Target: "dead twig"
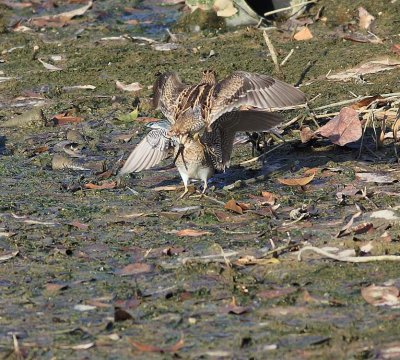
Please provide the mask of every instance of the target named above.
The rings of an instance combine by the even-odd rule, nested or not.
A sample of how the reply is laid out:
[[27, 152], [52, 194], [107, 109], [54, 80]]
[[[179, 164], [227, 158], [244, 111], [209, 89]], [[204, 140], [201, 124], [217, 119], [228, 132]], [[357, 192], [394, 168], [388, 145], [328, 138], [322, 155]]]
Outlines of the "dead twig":
[[[364, 97], [359, 97], [341, 101], [318, 107], [313, 109], [315, 111], [322, 110], [334, 107], [340, 107], [340, 106], [349, 104], [357, 102], [370, 98], [372, 96], [362, 96]], [[398, 97], [400, 96], [400, 92], [396, 92], [398, 93], [391, 93], [381, 94], [380, 96], [383, 98]]]
[[285, 64], [293, 54], [294, 53], [294, 49], [291, 49], [287, 56], [284, 58], [280, 64], [281, 67], [285, 65]]
[[302, 261], [302, 254], [306, 251], [312, 251], [316, 253], [337, 261], [357, 263], [362, 263], [380, 261], [400, 261], [400, 256], [394, 255], [367, 256], [360, 257], [352, 256], [345, 256], [343, 257], [335, 255], [329, 252], [316, 247], [310, 246], [306, 246], [299, 250], [298, 257], [298, 261]]
[[263, 36], [267, 46], [270, 52], [272, 60], [275, 66], [276, 71], [279, 75], [283, 77], [283, 73], [279, 64], [277, 55], [274, 47], [266, 31], [263, 31]]
[[239, 165], [242, 166], [251, 163], [255, 162], [263, 158], [268, 154], [274, 151], [284, 145], [286, 144], [283, 142], [279, 144], [272, 149], [258, 156], [240, 163]]
[[309, 1], [308, 1], [300, 3], [290, 6], [274, 10], [264, 13], [264, 16], [267, 17], [278, 13], [283, 12], [294, 9], [295, 8], [300, 8], [296, 11], [298, 11], [303, 7], [304, 7], [309, 4], [315, 3], [318, 1], [316, 0], [311, 0]]

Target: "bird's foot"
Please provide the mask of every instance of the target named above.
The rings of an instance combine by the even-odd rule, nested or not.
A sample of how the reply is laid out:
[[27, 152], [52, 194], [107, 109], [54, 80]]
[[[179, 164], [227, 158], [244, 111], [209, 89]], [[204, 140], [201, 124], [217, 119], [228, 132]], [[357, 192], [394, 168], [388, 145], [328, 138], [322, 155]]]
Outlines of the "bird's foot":
[[186, 186], [184, 192], [180, 195], [178, 199], [180, 200], [184, 198], [186, 195], [187, 193], [188, 195], [189, 190]]

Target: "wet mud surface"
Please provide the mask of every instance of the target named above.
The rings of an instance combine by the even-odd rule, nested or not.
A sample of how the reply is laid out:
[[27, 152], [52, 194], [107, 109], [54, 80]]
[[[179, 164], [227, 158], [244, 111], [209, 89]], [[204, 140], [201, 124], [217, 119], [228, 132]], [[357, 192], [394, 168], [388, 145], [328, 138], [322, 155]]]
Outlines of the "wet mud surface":
[[[276, 75], [261, 29], [249, 28], [182, 34], [172, 26], [178, 10], [147, 3], [97, 1], [90, 10], [61, 27], [35, 26], [22, 21], [32, 31], [18, 32], [9, 28], [17, 19], [70, 10], [82, 6], [82, 2], [58, 8], [16, 9], [5, 7], [0, 23], [10, 30], [0, 34], [0, 77], [11, 77], [0, 85], [0, 357], [37, 359], [220, 358], [246, 359], [251, 358], [357, 359], [390, 358], [399, 346], [399, 306], [373, 306], [362, 297], [361, 290], [373, 284], [400, 288], [399, 262], [384, 261], [365, 263], [339, 262], [306, 252], [298, 262], [298, 250], [306, 245], [351, 250], [358, 255], [400, 255], [400, 171], [398, 160], [399, 143], [389, 137], [377, 150], [376, 143], [382, 112], [366, 129], [361, 152], [360, 142], [341, 147], [321, 138], [305, 143], [300, 142], [301, 125], [315, 129], [330, 117], [313, 119], [305, 108], [283, 112], [286, 122], [298, 115], [300, 120], [285, 128], [279, 137], [269, 138], [264, 161], [243, 162], [253, 158], [251, 143], [237, 144], [229, 171], [214, 176], [205, 197], [200, 197], [201, 183], [194, 183], [194, 193], [180, 201], [181, 179], [169, 158], [155, 169], [117, 179], [116, 174], [124, 159], [146, 132], [146, 123], [163, 115], [151, 108], [151, 86], [158, 72], [176, 70], [188, 82], [198, 81], [203, 69], [214, 68], [221, 78], [238, 69]], [[308, 41], [293, 41], [290, 31], [268, 31], [281, 60], [294, 48], [294, 54], [282, 68], [287, 83], [301, 82], [312, 109], [360, 96], [399, 93], [399, 67], [346, 82], [326, 81], [329, 71], [336, 73], [376, 58], [400, 59], [390, 48], [399, 42], [399, 3], [377, 4], [372, 1], [321, 1], [326, 19], [310, 25], [314, 38]], [[356, 26], [359, 5], [365, 7], [377, 17], [374, 34], [384, 41], [378, 44], [349, 41], [338, 35], [340, 26]], [[306, 176], [315, 173], [313, 180], [303, 187], [282, 185], [278, 179]], [[392, 102], [376, 104], [380, 111], [388, 111], [388, 132], [395, 119], [396, 96]], [[137, 81], [143, 89], [132, 93], [116, 88], [116, 80], [129, 84]], [[237, 213], [223, 208], [233, 198], [240, 205]], [[339, 112], [341, 105], [313, 112], [318, 115]], [[159, 51], [156, 44], [175, 43], [173, 51]], [[180, 38], [170, 40], [163, 29], [167, 27]], [[50, 71], [38, 59], [63, 70]], [[351, 226], [339, 233], [358, 211]], [[314, 17], [320, 5], [304, 16]], [[70, 88], [91, 85], [94, 89]], [[14, 118], [18, 123], [6, 126]]]

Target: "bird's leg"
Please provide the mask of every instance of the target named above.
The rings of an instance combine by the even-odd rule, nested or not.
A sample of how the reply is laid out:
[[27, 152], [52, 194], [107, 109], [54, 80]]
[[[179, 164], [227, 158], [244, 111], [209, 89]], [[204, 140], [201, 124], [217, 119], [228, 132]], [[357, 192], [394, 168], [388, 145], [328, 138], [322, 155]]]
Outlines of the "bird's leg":
[[185, 189], [183, 193], [179, 196], [179, 199], [182, 199], [189, 191], [188, 186], [189, 182], [189, 178], [188, 175], [180, 171], [180, 173], [182, 180], [184, 184]]
[[183, 199], [188, 192], [189, 191], [187, 186], [185, 183], [185, 189], [183, 193], [179, 196], [179, 199]]

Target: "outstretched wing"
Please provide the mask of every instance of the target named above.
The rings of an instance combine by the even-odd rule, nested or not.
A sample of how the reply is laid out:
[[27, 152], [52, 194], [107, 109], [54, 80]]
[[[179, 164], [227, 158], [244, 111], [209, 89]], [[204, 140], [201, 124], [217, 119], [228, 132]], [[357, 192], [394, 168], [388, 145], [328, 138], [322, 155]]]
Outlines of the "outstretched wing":
[[237, 71], [218, 83], [215, 87], [213, 91], [210, 109], [206, 121], [209, 127], [225, 113], [229, 112], [243, 105], [247, 105], [263, 109], [282, 108], [299, 104], [306, 102], [305, 94], [293, 86], [269, 76], [241, 71]]
[[176, 101], [179, 95], [187, 86], [181, 82], [180, 78], [176, 72], [169, 72], [160, 75], [155, 82], [153, 86], [153, 105], [156, 109], [160, 109], [170, 122], [173, 124], [175, 120], [173, 115]]
[[222, 170], [227, 166], [229, 166], [230, 158], [232, 153], [235, 134], [240, 131], [265, 131], [270, 129], [281, 123], [284, 119], [279, 114], [265, 111], [253, 110], [248, 110], [244, 111], [234, 111], [224, 114], [216, 121], [212, 125], [211, 132], [204, 132], [202, 140], [206, 146], [207, 149], [210, 149], [209, 154], [213, 163], [215, 168]]
[[133, 172], [138, 172], [155, 166], [168, 155], [168, 151], [172, 146], [171, 140], [166, 137], [168, 129], [162, 128], [158, 128], [149, 132], [145, 137], [135, 148], [131, 153], [120, 171], [120, 175], [121, 175]]

